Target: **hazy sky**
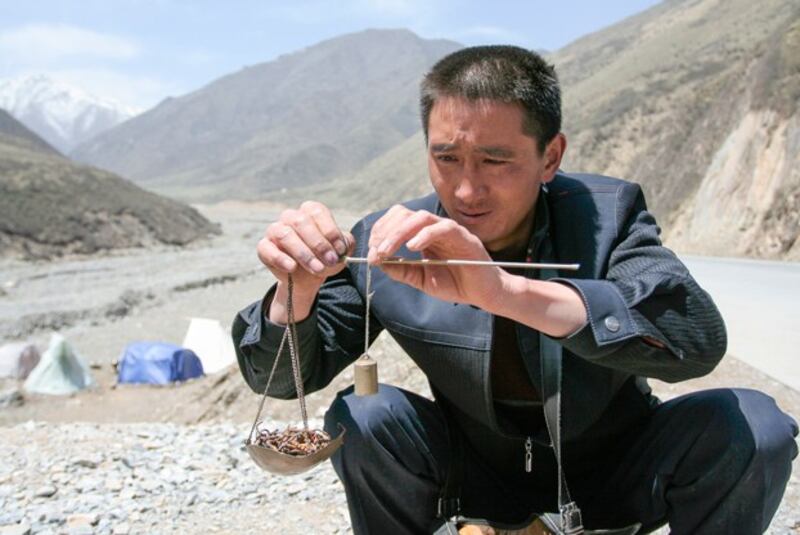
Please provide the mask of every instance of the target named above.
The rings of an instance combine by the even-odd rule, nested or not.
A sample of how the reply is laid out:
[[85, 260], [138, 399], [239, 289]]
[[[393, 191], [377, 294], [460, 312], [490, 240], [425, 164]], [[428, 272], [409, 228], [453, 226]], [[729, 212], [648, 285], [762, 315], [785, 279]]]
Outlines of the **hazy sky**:
[[654, 5], [657, 0], [580, 0], [542, 1], [368, 0], [329, 1], [313, 0], [282, 1], [96, 0], [74, 1], [46, 0], [0, 0], [0, 78], [43, 72], [97, 94], [140, 109], [151, 106], [167, 96], [183, 94], [242, 67], [266, 61], [338, 35], [368, 28], [408, 28], [424, 38], [447, 38], [466, 44], [509, 43], [530, 48], [556, 50], [577, 38]]

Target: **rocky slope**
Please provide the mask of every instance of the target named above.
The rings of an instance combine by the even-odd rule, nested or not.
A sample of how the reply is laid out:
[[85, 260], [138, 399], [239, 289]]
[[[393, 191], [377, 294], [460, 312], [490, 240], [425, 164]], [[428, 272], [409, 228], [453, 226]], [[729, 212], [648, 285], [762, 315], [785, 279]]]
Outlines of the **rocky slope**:
[[739, 255], [800, 260], [798, 244], [798, 196], [800, 189], [797, 104], [800, 99], [798, 25], [800, 9], [790, 0], [769, 0], [755, 4], [740, 0], [671, 0], [602, 31], [579, 40], [552, 55], [564, 87], [565, 127], [571, 142], [565, 167], [625, 177], [643, 184], [651, 206], [665, 229], [666, 242], [684, 252], [729, 256]]
[[49, 258], [75, 253], [93, 253], [100, 250], [161, 244], [183, 245], [217, 231], [216, 227], [191, 207], [146, 191], [111, 173], [69, 161], [7, 114], [0, 114], [0, 256], [18, 256], [30, 258]]

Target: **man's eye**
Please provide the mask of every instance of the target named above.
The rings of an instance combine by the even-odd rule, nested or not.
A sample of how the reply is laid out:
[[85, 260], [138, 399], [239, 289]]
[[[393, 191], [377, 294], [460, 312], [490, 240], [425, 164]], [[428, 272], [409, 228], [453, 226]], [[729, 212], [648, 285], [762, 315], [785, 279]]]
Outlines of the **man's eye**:
[[484, 163], [491, 165], [500, 165], [508, 163], [508, 161], [495, 159], [488, 158], [484, 160]]
[[445, 162], [455, 162], [456, 158], [454, 156], [445, 154], [443, 155], [437, 155], [436, 158], [438, 161]]

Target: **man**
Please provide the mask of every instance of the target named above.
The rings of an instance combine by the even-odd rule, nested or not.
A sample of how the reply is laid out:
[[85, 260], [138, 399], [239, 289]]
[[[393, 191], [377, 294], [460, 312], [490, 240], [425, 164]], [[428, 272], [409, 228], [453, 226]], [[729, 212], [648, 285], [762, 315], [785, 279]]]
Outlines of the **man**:
[[[255, 392], [262, 392], [286, 321], [287, 276], [292, 273], [305, 391], [320, 389], [363, 352], [366, 265], [343, 265], [338, 258], [345, 253], [368, 257], [372, 267], [371, 337], [386, 328], [429, 378], [436, 402], [389, 385], [381, 385], [378, 395], [359, 397], [350, 389], [340, 392], [326, 416], [326, 430], [335, 435], [338, 423], [347, 429], [344, 445], [332, 460], [346, 491], [354, 533], [425, 533], [437, 528], [445, 515], [485, 518], [497, 526], [524, 526], [538, 513], [558, 510], [558, 470], [542, 407], [552, 396], [545, 396], [540, 350], [554, 339], [562, 350], [561, 438], [566, 479], [587, 528], [611, 528], [639, 524], [647, 531], [668, 522], [673, 533], [759, 533], [766, 529], [781, 499], [795, 453], [796, 424], [760, 392], [732, 389], [701, 392], [662, 404], [650, 394], [645, 376], [673, 382], [709, 373], [726, 351], [726, 332], [715, 305], [672, 252], [660, 245], [658, 228], [637, 185], [616, 179], [559, 172], [567, 141], [561, 132], [560, 91], [554, 70], [536, 54], [514, 47], [497, 46], [462, 49], [438, 62], [422, 82], [421, 105], [431, 181], [436, 193], [364, 218], [349, 233], [339, 229], [327, 207], [310, 201], [281, 215], [258, 245], [258, 255], [279, 281], [266, 297], [238, 314], [233, 329], [242, 374]], [[580, 263], [578, 272], [507, 271], [496, 267], [455, 267], [381, 264], [381, 260], [392, 256]], [[271, 395], [288, 398], [296, 395], [287, 358], [279, 365]]]

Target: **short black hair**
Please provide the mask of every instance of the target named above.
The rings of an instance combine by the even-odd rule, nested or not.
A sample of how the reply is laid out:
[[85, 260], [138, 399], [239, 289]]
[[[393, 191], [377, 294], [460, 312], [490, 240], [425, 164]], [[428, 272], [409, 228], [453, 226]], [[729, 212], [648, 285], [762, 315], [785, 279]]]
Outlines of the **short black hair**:
[[436, 100], [442, 97], [460, 97], [475, 101], [482, 99], [521, 104], [524, 112], [523, 131], [538, 141], [539, 150], [543, 152], [546, 146], [561, 130], [561, 103], [560, 88], [554, 67], [546, 62], [538, 53], [514, 46], [494, 45], [465, 48], [450, 54], [436, 63], [421, 83], [420, 102], [423, 131], [427, 140], [430, 113]]

